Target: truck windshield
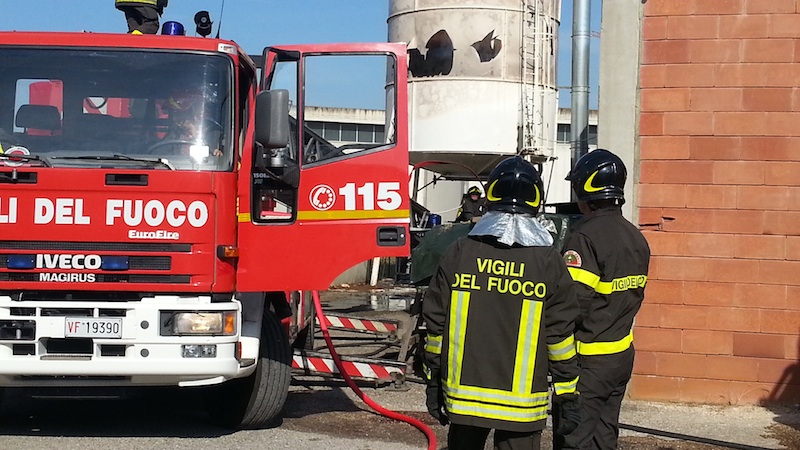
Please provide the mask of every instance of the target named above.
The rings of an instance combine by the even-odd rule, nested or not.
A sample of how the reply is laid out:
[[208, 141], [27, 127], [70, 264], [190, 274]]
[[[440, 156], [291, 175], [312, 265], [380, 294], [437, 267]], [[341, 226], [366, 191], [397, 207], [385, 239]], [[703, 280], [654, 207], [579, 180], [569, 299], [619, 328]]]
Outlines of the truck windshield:
[[[36, 155], [53, 167], [88, 167], [231, 171], [233, 157], [231, 88], [233, 76], [232, 61], [224, 55], [122, 50], [26, 48], [0, 48], [0, 151], [8, 155]], [[0, 165], [43, 165], [37, 159], [0, 157]]]

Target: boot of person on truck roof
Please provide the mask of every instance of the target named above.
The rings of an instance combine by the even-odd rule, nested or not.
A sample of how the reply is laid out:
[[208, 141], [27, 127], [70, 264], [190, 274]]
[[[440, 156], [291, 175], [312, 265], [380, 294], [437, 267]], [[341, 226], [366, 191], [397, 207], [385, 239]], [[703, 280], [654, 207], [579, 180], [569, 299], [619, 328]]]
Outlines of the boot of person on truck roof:
[[115, 7], [125, 14], [128, 27], [128, 33], [133, 34], [157, 34], [159, 30], [159, 19], [168, 3], [168, 0], [115, 0]]

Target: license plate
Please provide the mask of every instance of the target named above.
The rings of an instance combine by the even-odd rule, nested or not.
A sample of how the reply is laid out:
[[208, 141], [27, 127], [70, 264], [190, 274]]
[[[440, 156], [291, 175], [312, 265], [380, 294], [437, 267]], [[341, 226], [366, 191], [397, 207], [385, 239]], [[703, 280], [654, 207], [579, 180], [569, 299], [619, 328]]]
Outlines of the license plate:
[[65, 318], [65, 337], [100, 338], [121, 338], [122, 332], [122, 318]]

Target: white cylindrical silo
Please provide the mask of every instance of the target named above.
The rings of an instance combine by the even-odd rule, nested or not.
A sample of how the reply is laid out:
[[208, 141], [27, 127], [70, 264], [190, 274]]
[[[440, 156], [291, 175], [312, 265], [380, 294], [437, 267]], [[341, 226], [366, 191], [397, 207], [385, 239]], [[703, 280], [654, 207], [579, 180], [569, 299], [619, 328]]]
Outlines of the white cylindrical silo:
[[[477, 173], [485, 174], [504, 156], [522, 153], [532, 155], [533, 161], [542, 161], [552, 156], [555, 142], [558, 95], [556, 80], [557, 35], [560, 13], [560, 0], [391, 0], [388, 24], [390, 42], [407, 42], [409, 57], [409, 100], [411, 161], [443, 160], [464, 164]], [[455, 165], [441, 170], [469, 176], [470, 171]]]

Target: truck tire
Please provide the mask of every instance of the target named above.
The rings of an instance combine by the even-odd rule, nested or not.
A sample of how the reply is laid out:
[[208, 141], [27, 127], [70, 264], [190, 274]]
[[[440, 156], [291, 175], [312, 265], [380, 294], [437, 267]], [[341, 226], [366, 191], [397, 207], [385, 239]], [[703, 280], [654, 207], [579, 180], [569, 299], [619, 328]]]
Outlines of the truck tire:
[[216, 424], [229, 429], [257, 429], [269, 427], [278, 418], [286, 400], [291, 380], [291, 351], [285, 330], [272, 311], [266, 310], [263, 317], [260, 344], [260, 352], [255, 372], [246, 378], [232, 380], [212, 388], [212, 394], [208, 396], [206, 407], [211, 420]]

